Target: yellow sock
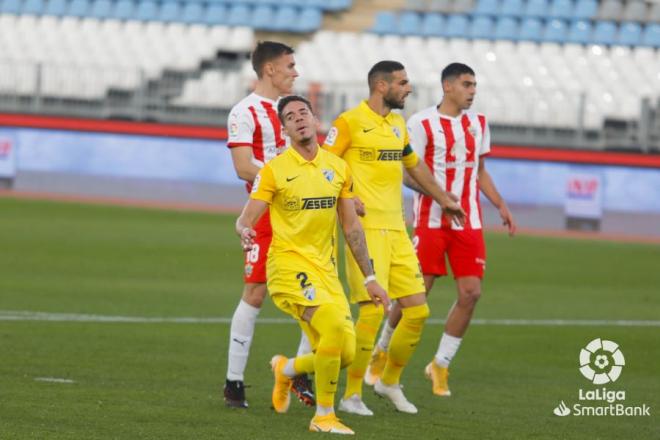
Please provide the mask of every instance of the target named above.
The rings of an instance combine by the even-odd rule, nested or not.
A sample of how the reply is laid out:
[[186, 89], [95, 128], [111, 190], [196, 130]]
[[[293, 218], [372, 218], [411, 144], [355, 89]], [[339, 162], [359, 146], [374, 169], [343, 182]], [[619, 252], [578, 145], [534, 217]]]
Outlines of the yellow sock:
[[296, 374], [308, 374], [314, 372], [314, 360], [315, 354], [312, 352], [299, 356], [294, 359], [294, 367]]
[[319, 336], [318, 343], [314, 357], [314, 365], [317, 405], [328, 407], [334, 407], [334, 398], [336, 393], [340, 367], [342, 350], [344, 343], [346, 329], [344, 325], [345, 315], [337, 304], [322, 304], [315, 312], [310, 323]]
[[403, 369], [407, 364], [415, 349], [421, 337], [422, 330], [426, 319], [429, 317], [430, 309], [426, 303], [418, 306], [408, 307], [402, 309], [402, 317], [392, 336], [389, 348], [387, 362], [385, 366], [381, 380], [386, 385], [398, 384]]
[[347, 369], [347, 383], [344, 398], [347, 398], [355, 394], [362, 396], [362, 385], [364, 376], [371, 357], [377, 332], [384, 316], [384, 308], [371, 303], [367, 303], [360, 306], [358, 320], [355, 326], [356, 340], [355, 356], [353, 362]]

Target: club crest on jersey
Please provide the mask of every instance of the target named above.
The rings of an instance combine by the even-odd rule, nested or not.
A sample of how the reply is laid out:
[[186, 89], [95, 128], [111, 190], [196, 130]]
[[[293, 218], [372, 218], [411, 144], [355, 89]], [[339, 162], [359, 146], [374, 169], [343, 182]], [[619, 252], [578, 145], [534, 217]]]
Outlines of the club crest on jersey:
[[322, 172], [324, 176], [328, 182], [332, 183], [334, 176], [334, 170], [328, 169], [322, 169]]
[[401, 137], [401, 132], [399, 128], [397, 127], [392, 127], [392, 130], [397, 137], [398, 138], [400, 139]]

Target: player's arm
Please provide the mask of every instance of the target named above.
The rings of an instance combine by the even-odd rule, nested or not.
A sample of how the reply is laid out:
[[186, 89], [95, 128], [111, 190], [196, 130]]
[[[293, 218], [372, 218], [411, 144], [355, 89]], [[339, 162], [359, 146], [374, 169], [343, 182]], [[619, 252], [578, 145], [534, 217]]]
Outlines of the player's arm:
[[272, 201], [276, 191], [276, 187], [274, 175], [271, 167], [267, 165], [259, 171], [259, 172], [253, 183], [252, 191], [248, 200], [236, 222], [236, 232], [240, 236], [242, 246], [245, 251], [251, 250], [257, 233], [252, 229]]
[[427, 165], [416, 157], [413, 159], [405, 159], [405, 157], [414, 154], [409, 144], [404, 150], [404, 165], [410, 176], [414, 181], [423, 191], [434, 199], [442, 208], [444, 213], [448, 214], [462, 226], [465, 222], [465, 213], [458, 202], [457, 197], [441, 188], [431, 173]]
[[427, 196], [429, 195], [410, 175], [406, 169], [404, 167], [403, 174], [403, 182], [405, 186], [412, 190]]
[[498, 209], [503, 225], [507, 227], [510, 236], [514, 236], [516, 229], [516, 224], [512, 214], [509, 209], [505, 201], [498, 191], [492, 178], [485, 167], [485, 157], [481, 156], [478, 171], [478, 183], [481, 190], [488, 200]]
[[236, 231], [240, 238], [243, 249], [245, 251], [251, 250], [256, 236], [256, 232], [253, 228], [256, 223], [269, 205], [264, 201], [250, 198], [245, 205], [241, 214], [236, 221]]
[[380, 286], [376, 280], [374, 272], [369, 254], [363, 229], [358, 219], [352, 198], [338, 198], [338, 207], [339, 217], [346, 242], [350, 249], [353, 256], [365, 278], [365, 287], [373, 303], [377, 305], [382, 303], [387, 310], [389, 306], [389, 299], [384, 289]]
[[231, 152], [234, 168], [239, 178], [247, 182], [252, 183], [259, 172], [260, 168], [254, 164], [253, 159], [252, 147], [248, 146], [239, 146], [231, 148]]

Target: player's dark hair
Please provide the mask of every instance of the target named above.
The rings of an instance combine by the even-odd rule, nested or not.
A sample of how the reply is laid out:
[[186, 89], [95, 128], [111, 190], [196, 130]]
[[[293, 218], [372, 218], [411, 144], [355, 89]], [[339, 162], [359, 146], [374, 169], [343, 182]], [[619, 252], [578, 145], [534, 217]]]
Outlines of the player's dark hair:
[[251, 55], [251, 60], [253, 68], [259, 78], [261, 78], [263, 68], [266, 63], [274, 60], [283, 55], [286, 55], [294, 53], [294, 49], [283, 43], [271, 41], [259, 41]]
[[313, 113], [313, 110], [310, 102], [305, 98], [301, 96], [297, 95], [290, 95], [280, 99], [277, 106], [278, 116], [281, 122], [284, 123], [284, 116], [283, 111], [286, 105], [290, 104], [289, 103], [297, 101], [302, 102], [307, 106], [309, 110]]
[[476, 75], [472, 68], [465, 64], [459, 63], [451, 63], [445, 67], [442, 71], [441, 76], [441, 81], [443, 82], [446, 80], [452, 80], [459, 77], [461, 75], [465, 74]]
[[376, 81], [383, 79], [388, 82], [388, 83], [392, 81], [392, 73], [398, 71], [404, 70], [405, 68], [403, 64], [396, 61], [385, 60], [377, 63], [369, 70], [367, 78], [370, 92], [374, 89]]

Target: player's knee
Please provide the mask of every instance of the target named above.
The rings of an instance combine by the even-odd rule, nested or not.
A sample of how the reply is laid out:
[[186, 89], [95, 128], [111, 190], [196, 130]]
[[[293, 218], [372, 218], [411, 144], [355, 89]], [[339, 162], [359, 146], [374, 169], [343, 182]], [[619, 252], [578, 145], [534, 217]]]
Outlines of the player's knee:
[[405, 319], [408, 325], [419, 326], [423, 325], [428, 317], [430, 316], [430, 309], [427, 303], [425, 303], [420, 305], [402, 308], [403, 319]]
[[481, 296], [481, 290], [480, 285], [476, 284], [477, 285], [472, 285], [466, 286], [460, 289], [458, 302], [463, 306], [474, 307], [480, 298]]
[[342, 349], [341, 360], [341, 368], [345, 368], [352, 364], [355, 358], [356, 345], [355, 336], [354, 332], [346, 332], [344, 335], [344, 344]]
[[254, 307], [259, 308], [262, 306], [264, 300], [267, 293], [266, 283], [249, 283], [244, 286], [242, 300]]

